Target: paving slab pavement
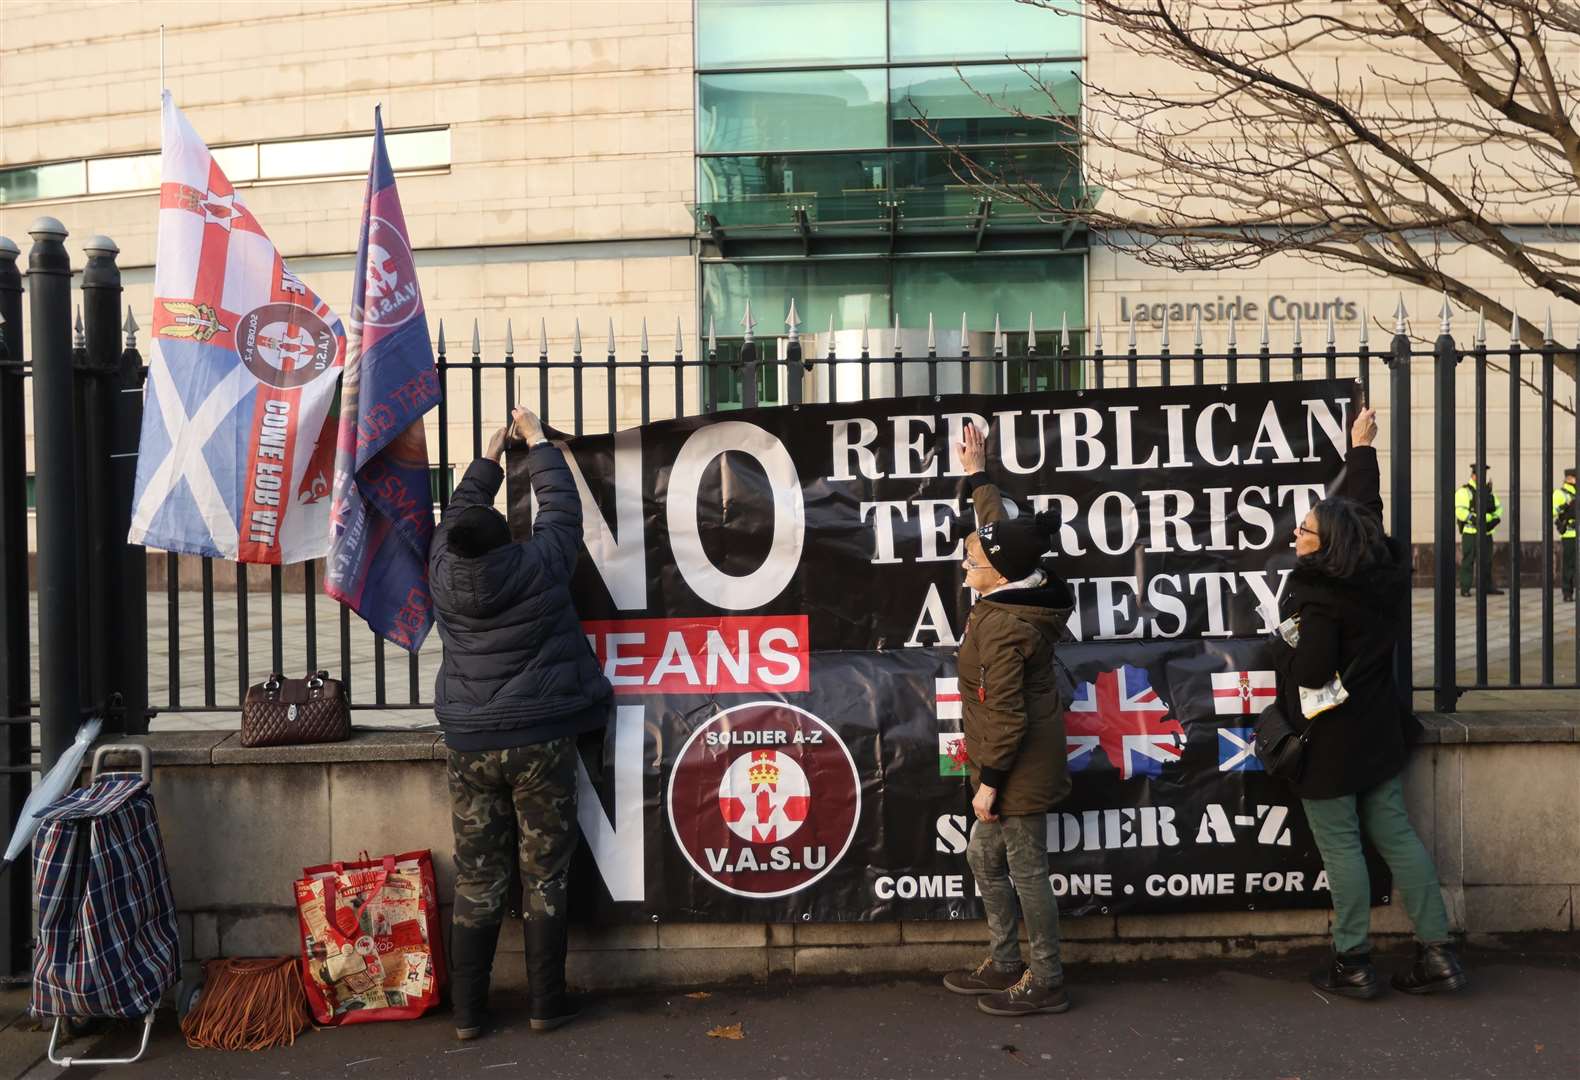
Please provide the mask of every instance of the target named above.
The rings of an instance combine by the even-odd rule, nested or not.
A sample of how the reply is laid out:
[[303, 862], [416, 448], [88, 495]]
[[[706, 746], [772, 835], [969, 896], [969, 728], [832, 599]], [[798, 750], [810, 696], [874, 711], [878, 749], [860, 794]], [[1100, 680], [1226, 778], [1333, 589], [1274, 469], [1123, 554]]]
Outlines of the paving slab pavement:
[[[476, 1043], [455, 1043], [448, 1014], [437, 1013], [418, 1021], [306, 1032], [294, 1046], [253, 1055], [187, 1050], [168, 1016], [145, 1062], [103, 1070], [105, 1076], [240, 1079], [285, 1077], [493, 1078], [510, 1077], [642, 1080], [756, 1080], [1017, 1077], [1321, 1080], [1484, 1077], [1535, 1080], [1580, 1077], [1580, 940], [1571, 935], [1520, 939], [1513, 948], [1465, 950], [1473, 984], [1464, 994], [1422, 998], [1393, 993], [1368, 1003], [1319, 995], [1303, 978], [1318, 954], [1246, 962], [1082, 965], [1068, 971], [1074, 1007], [1068, 1014], [1011, 1020], [988, 1017], [931, 981], [797, 985], [776, 989], [701, 987], [708, 997], [688, 997], [684, 990], [604, 997], [581, 1021], [551, 1034], [530, 1033], [518, 998], [499, 1001], [504, 1026]], [[709, 1029], [741, 1024], [740, 1041], [708, 1037]], [[51, 1080], [61, 1072], [46, 1065], [27, 1072], [27, 1080]], [[1404, 953], [1378, 957], [1385, 972], [1401, 965]], [[134, 1025], [128, 1024], [101, 1048], [131, 1039]], [[82, 1067], [72, 1077], [99, 1074]]]

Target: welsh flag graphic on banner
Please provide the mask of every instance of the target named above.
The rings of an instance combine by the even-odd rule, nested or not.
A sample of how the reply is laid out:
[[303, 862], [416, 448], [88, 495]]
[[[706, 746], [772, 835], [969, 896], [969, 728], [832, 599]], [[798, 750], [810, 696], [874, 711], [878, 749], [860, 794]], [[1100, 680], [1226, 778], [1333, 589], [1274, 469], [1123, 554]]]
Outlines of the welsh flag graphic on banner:
[[333, 429], [326, 425], [346, 352], [343, 325], [329, 307], [292, 273], [166, 91], [163, 97], [163, 143], [152, 340], [129, 543], [250, 563], [286, 564], [324, 556], [328, 550], [330, 478], [334, 461]]
[[434, 527], [423, 415], [439, 403], [440, 388], [406, 226], [384, 140], [380, 111], [375, 110], [375, 134], [353, 281], [351, 349], [343, 380], [331, 514], [333, 537], [324, 590], [359, 613], [378, 634], [413, 653], [419, 649], [433, 624], [427, 574], [427, 554]]

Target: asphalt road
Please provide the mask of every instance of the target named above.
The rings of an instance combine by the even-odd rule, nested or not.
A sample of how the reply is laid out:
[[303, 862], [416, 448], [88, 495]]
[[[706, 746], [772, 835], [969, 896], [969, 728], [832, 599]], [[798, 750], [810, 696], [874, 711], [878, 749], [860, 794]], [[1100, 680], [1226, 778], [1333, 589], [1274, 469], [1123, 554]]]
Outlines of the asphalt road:
[[[1311, 1080], [1376, 1078], [1573, 1078], [1580, 1075], [1580, 943], [1573, 936], [1523, 940], [1515, 950], [1469, 950], [1473, 984], [1467, 992], [1436, 999], [1390, 993], [1369, 1004], [1325, 997], [1303, 981], [1316, 956], [1233, 963], [1085, 966], [1069, 971], [1075, 1007], [1067, 1014], [1015, 1020], [992, 1019], [930, 981], [791, 986], [780, 989], [714, 988], [702, 999], [679, 992], [618, 995], [599, 1000], [583, 1020], [555, 1033], [532, 1034], [521, 1015], [519, 998], [499, 1001], [504, 1026], [476, 1043], [456, 1044], [446, 1013], [411, 1022], [306, 1032], [293, 1047], [253, 1055], [188, 1050], [167, 1017], [145, 1062], [102, 1070], [75, 1068], [70, 1075], [181, 1078], [377, 1077], [381, 1078], [502, 1077], [686, 1080], [693, 1078], [914, 1078], [1027, 1077]], [[740, 1040], [708, 1037], [708, 1030], [740, 1023]], [[125, 1043], [133, 1028], [125, 1024], [94, 1050]], [[29, 1078], [61, 1075], [46, 1064], [27, 1072]], [[1403, 955], [1380, 957], [1385, 971], [1397, 966]]]

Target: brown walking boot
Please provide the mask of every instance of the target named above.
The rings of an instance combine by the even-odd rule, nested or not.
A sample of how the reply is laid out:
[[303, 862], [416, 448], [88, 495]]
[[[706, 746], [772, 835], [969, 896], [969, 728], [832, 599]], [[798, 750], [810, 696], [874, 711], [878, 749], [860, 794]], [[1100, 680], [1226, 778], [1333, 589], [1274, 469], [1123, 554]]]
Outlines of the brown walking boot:
[[1019, 965], [1012, 971], [998, 970], [990, 956], [974, 969], [954, 971], [946, 975], [943, 980], [944, 987], [954, 993], [973, 996], [999, 993], [1012, 987], [1020, 980], [1025, 969]]
[[1063, 985], [1047, 985], [1036, 980], [1029, 969], [1015, 985], [1005, 991], [980, 998], [977, 1003], [979, 1011], [998, 1016], [1017, 1017], [1041, 1013], [1061, 1013], [1069, 1010], [1071, 1003]]

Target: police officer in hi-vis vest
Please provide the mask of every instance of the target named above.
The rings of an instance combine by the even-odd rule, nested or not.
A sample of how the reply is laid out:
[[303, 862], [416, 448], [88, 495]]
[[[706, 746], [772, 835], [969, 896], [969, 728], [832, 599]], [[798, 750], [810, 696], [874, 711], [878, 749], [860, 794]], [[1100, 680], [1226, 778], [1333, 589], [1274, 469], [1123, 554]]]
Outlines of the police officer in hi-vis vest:
[[[1474, 579], [1482, 591], [1489, 595], [1501, 595], [1503, 590], [1494, 587], [1491, 561], [1493, 535], [1501, 520], [1501, 505], [1487, 478], [1487, 465], [1483, 463], [1470, 465], [1468, 481], [1455, 491], [1455, 514], [1462, 541], [1462, 555], [1459, 574], [1461, 596], [1469, 596]], [[1478, 483], [1484, 486], [1481, 495], [1483, 500], [1481, 521], [1477, 519]]]
[[1561, 584], [1563, 600], [1573, 602], [1576, 597], [1577, 528], [1576, 469], [1571, 467], [1564, 469], [1564, 483], [1552, 492], [1552, 520], [1559, 537], [1561, 552]]

